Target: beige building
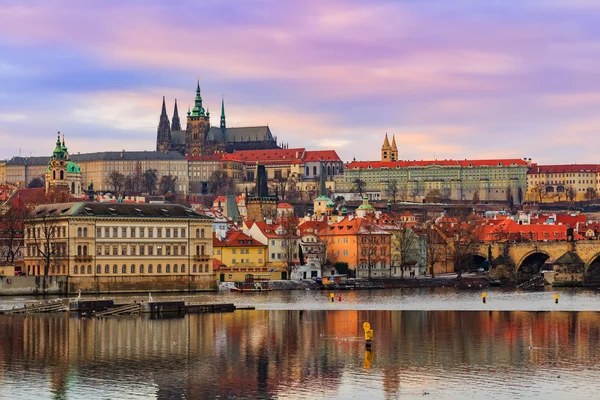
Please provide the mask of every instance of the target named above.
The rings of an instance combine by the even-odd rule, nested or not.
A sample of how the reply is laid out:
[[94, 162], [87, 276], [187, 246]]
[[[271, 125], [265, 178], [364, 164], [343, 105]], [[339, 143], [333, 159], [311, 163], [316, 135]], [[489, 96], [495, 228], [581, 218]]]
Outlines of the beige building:
[[6, 174], [5, 176], [6, 170], [6, 160], [0, 160], [0, 183], [6, 182]]
[[34, 210], [32, 219], [27, 222], [25, 229], [25, 251], [24, 272], [29, 275], [65, 275], [71, 277], [142, 277], [157, 278], [165, 276], [200, 276], [215, 281], [212, 265], [212, 218], [179, 205], [154, 204], [98, 203], [75, 202], [71, 203], [41, 205]]
[[527, 200], [534, 202], [552, 202], [570, 200], [577, 201], [594, 199], [598, 197], [600, 188], [600, 165], [592, 164], [546, 165], [541, 165], [533, 164], [529, 169], [527, 175]]
[[22, 187], [26, 187], [35, 177], [42, 178], [45, 176], [46, 171], [50, 157], [22, 157], [14, 157], [6, 162], [5, 169], [5, 181]]

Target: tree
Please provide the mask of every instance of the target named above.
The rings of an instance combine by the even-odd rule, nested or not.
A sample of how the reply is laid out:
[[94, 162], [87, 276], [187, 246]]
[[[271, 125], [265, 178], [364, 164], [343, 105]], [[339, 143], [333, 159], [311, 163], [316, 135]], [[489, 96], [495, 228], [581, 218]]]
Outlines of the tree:
[[235, 183], [233, 178], [229, 177], [225, 171], [220, 170], [216, 170], [210, 175], [208, 183], [208, 188], [210, 193], [216, 196], [230, 194], [234, 194], [235, 190]]
[[298, 220], [294, 213], [286, 213], [280, 220], [280, 225], [282, 229], [282, 246], [283, 248], [285, 260], [287, 267], [289, 277], [295, 267], [295, 261], [298, 256], [299, 239], [298, 230]]
[[396, 200], [398, 193], [399, 190], [398, 185], [398, 181], [396, 180], [389, 180], [387, 186], [386, 191], [388, 196], [392, 199], [392, 204], [396, 205]]
[[23, 236], [24, 222], [28, 212], [27, 208], [20, 202], [16, 202], [11, 204], [4, 214], [0, 216], [0, 248], [2, 248], [2, 256], [7, 264], [13, 264], [16, 256], [23, 246]]
[[28, 185], [28, 188], [40, 188], [45, 187], [45, 178], [42, 176], [38, 176], [40, 177], [36, 177], [31, 180]]
[[448, 245], [448, 252], [449, 258], [453, 263], [459, 279], [462, 277], [462, 273], [467, 271], [470, 266], [472, 258], [479, 246], [480, 240], [480, 235], [482, 231], [482, 226], [478, 220], [470, 213], [465, 212], [456, 216], [456, 224], [446, 232], [448, 238], [450, 239]]
[[568, 199], [572, 202], [576, 197], [576, 191], [574, 187], [573, 186], [569, 186], [567, 189], [566, 194]]
[[597, 194], [594, 188], [590, 187], [587, 187], [585, 195], [586, 199], [591, 200], [593, 200], [597, 198]]
[[474, 191], [476, 192], [473, 195], [472, 204], [479, 204], [480, 200], [479, 192], [478, 191]]
[[272, 182], [271, 187], [272, 194], [273, 193], [277, 193], [280, 201], [284, 201], [286, 199], [288, 182], [286, 178], [281, 178]]
[[121, 173], [115, 170], [114, 170], [110, 172], [109, 172], [108, 176], [106, 179], [106, 184], [113, 189], [114, 192], [119, 192], [123, 190], [125, 183], [125, 176]]
[[290, 201], [294, 202], [300, 200], [301, 200], [301, 192], [298, 188], [297, 184], [297, 180], [295, 176], [292, 176], [288, 178], [287, 183], [287, 190], [286, 194], [288, 201]]
[[141, 163], [138, 161], [136, 164], [135, 170], [130, 174], [125, 177], [125, 190], [137, 193], [140, 193], [143, 189], [143, 179], [144, 175], [141, 168]]
[[413, 230], [404, 223], [392, 234], [392, 240], [391, 244], [392, 248], [392, 257], [393, 255], [392, 264], [395, 266], [400, 266], [401, 270], [401, 279], [404, 279], [404, 269], [412, 262], [416, 262], [418, 258], [418, 237]]
[[449, 203], [451, 198], [451, 190], [449, 187], [445, 187], [441, 189], [440, 194], [440, 201], [444, 203]]
[[169, 193], [173, 194], [175, 193], [177, 177], [172, 175], [164, 175], [163, 177], [162, 175], [159, 185], [160, 194], [165, 195]]
[[[41, 205], [36, 208], [26, 221], [26, 235], [31, 245], [27, 252], [40, 258], [43, 268], [43, 275], [48, 276], [52, 264], [61, 256], [66, 256], [66, 243], [55, 240], [59, 237], [59, 230], [57, 218], [53, 214], [55, 210], [48, 206]], [[63, 237], [67, 235], [60, 235]]]
[[536, 184], [532, 187], [531, 191], [538, 203], [542, 203], [544, 198], [547, 195], [546, 186], [545, 184], [540, 182]]
[[440, 203], [441, 199], [441, 194], [439, 189], [433, 189], [429, 191], [425, 197], [425, 201], [429, 203]]
[[357, 193], [362, 197], [366, 187], [366, 182], [362, 180], [359, 178], [358, 178], [353, 181], [353, 191]]
[[423, 234], [424, 238], [425, 256], [427, 266], [431, 274], [432, 278], [435, 278], [435, 265], [442, 261], [445, 250], [444, 249], [446, 244], [439, 232], [437, 228], [433, 222], [428, 222], [425, 226]]
[[142, 179], [142, 184], [144, 189], [149, 195], [153, 195], [154, 191], [156, 190], [156, 186], [158, 181], [158, 171], [155, 169], [147, 169], [144, 173]]
[[381, 254], [385, 247], [380, 246], [380, 243], [384, 243], [381, 238], [386, 237], [381, 233], [385, 233], [378, 228], [372, 223], [366, 220], [362, 220], [359, 230], [359, 238], [358, 236], [359, 244], [359, 265], [363, 268], [367, 268], [368, 272], [368, 279], [371, 279], [372, 273], [372, 269], [374, 268], [380, 263], [385, 262], [385, 254]]
[[506, 202], [510, 210], [511, 208], [512, 210], [514, 203], [513, 198], [512, 189], [510, 185], [509, 184], [506, 188], [505, 192], [506, 196]]
[[520, 188], [519, 186], [517, 195], [518, 201], [518, 203], [521, 204], [523, 203], [523, 190], [521, 186]]

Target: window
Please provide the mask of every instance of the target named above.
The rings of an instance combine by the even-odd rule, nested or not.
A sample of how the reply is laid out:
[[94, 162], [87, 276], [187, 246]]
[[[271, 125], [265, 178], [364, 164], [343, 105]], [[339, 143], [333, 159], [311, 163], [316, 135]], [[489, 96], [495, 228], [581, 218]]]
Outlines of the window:
[[82, 247], [83, 246], [79, 245], [77, 247], [77, 255], [80, 256], [82, 255]]
[[142, 265], [144, 264], [140, 265], [139, 271], [142, 275], [144, 272], [144, 265]]
[[184, 273], [185, 273], [185, 266], [183, 263], [181, 266], [181, 272]]
[[176, 273], [178, 272], [178, 267], [176, 263], [173, 267], [173, 272]]
[[101, 237], [102, 229], [100, 228], [96, 228], [96, 235], [97, 237]]
[[148, 273], [152, 273], [153, 271], [153, 267], [151, 263], [148, 267]]
[[237, 262], [237, 261], [234, 257], [232, 260], [232, 264], [236, 264]]
[[263, 250], [262, 249], [258, 249], [258, 254], [262, 254], [263, 252]]
[[184, 255], [186, 255], [186, 246], [184, 245], [182, 246], [181, 247], [181, 253], [182, 257]]
[[125, 238], [126, 236], [127, 238], [127, 228], [123, 227], [121, 231], [121, 237]]
[[136, 255], [136, 247], [135, 245], [131, 245], [130, 248], [130, 255]]
[[131, 227], [130, 230], [130, 237], [134, 238], [135, 236], [136, 238], [136, 229], [135, 227]]
[[209, 267], [207, 263], [205, 266], [205, 272], [208, 272], [208, 269]]
[[166, 238], [170, 238], [171, 236], [171, 229], [169, 228], [165, 228], [165, 236]]
[[87, 269], [87, 273], [91, 275], [92, 273], [92, 266], [90, 265], [88, 265]]
[[271, 253], [271, 259], [275, 259], [275, 253]]
[[140, 227], [139, 230], [139, 237], [141, 238], [145, 237], [145, 229], [144, 227]]
[[124, 244], [122, 247], [121, 245], [121, 255], [125, 256], [126, 254], [127, 256], [127, 248]]
[[275, 246], [275, 240], [271, 240], [271, 245], [274, 246]]
[[157, 273], [162, 273], [162, 266], [159, 264], [157, 267]]
[[117, 265], [115, 265], [117, 264], [113, 265], [113, 274], [116, 274], [117, 272]]
[[102, 246], [98, 246], [97, 249], [97, 256], [103, 255], [102, 254]]
[[122, 265], [122, 273], [125, 274], [127, 273], [127, 269], [126, 265]]
[[348, 256], [348, 250], [343, 250], [343, 254], [344, 256]]
[[168, 263], [166, 266], [166, 273], [170, 273], [170, 266]]
[[80, 226], [77, 230], [77, 235], [78, 237], [82, 237], [82, 229]]
[[235, 248], [232, 249], [232, 254], [237, 254], [237, 249]]
[[199, 238], [200, 236], [200, 230], [198, 229], [196, 229], [196, 238]]
[[161, 246], [157, 246], [157, 255], [162, 256], [162, 248]]
[[184, 238], [186, 237], [186, 230], [187, 229], [183, 228], [181, 230], [181, 237]]
[[178, 230], [179, 229], [175, 228], [173, 230], [173, 236], [174, 238], [178, 238]]
[[171, 246], [166, 246], [166, 253], [164, 253], [168, 256], [172, 255], [171, 254]]
[[193, 266], [193, 273], [197, 273], [197, 266], [195, 263]]
[[262, 258], [259, 258], [258, 260], [258, 264], [262, 264]]
[[105, 256], [109, 256], [110, 254], [110, 246], [106, 245], [108, 246], [104, 246], [104, 254]]
[[153, 228], [148, 228], [148, 237], [151, 238], [153, 237]]
[[140, 256], [144, 256], [145, 254], [145, 246], [141, 245], [139, 249], [139, 254]]
[[179, 251], [179, 247], [178, 246], [174, 246], [173, 249], [173, 255], [178, 256], [179, 254], [178, 255]]
[[104, 271], [106, 275], [107, 274], [108, 274], [110, 270], [110, 269], [109, 265], [105, 265]]
[[[118, 238], [118, 228], [114, 227], [113, 226], [112, 232], [112, 236], [116, 238], [117, 236]], [[108, 229], [107, 227], [106, 229]]]
[[157, 237], [160, 238], [162, 237], [162, 228], [157, 228]]
[[131, 269], [130, 269], [132, 274], [136, 273], [135, 272], [135, 265], [131, 265]]
[[78, 274], [78, 266], [74, 266], [74, 272], [72, 273], [77, 274]]
[[88, 250], [87, 245], [84, 245], [83, 248], [83, 255], [86, 256], [88, 255], [88, 251], [86, 250]]
[[201, 238], [204, 238], [205, 236], [205, 230], [203, 229], [201, 229], [200, 233], [201, 231]]
[[118, 246], [113, 246], [112, 251], [113, 249], [112, 254], [113, 255], [115, 256], [118, 255]]

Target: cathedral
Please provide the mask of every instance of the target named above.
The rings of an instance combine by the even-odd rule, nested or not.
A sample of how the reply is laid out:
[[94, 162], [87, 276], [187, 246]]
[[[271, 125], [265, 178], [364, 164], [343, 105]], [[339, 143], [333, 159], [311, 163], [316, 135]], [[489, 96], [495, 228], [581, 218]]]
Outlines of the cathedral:
[[178, 113], [177, 103], [176, 99], [171, 123], [166, 110], [165, 98], [163, 97], [162, 109], [158, 125], [156, 151], [177, 151], [186, 156], [212, 155], [216, 152], [226, 152], [230, 153], [236, 150], [251, 150], [274, 149], [279, 148], [276, 138], [272, 135], [268, 126], [227, 128], [226, 124], [225, 109], [223, 99], [221, 106], [220, 126], [211, 126], [209, 110], [203, 107], [199, 83], [198, 81], [193, 110], [188, 108], [185, 131], [182, 128]]

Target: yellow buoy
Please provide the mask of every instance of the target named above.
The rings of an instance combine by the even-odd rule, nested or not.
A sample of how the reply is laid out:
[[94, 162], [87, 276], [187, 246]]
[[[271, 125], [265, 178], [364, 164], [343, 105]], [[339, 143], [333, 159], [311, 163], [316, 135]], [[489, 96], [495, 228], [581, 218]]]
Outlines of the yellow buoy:
[[334, 293], [330, 293], [330, 298], [331, 302], [334, 302], [335, 301], [335, 297]]
[[556, 293], [554, 295], [555, 304], [558, 304], [559, 299], [559, 295], [560, 294]]
[[483, 292], [481, 296], [482, 296], [482, 302], [485, 304], [486, 303], [487, 293]]

